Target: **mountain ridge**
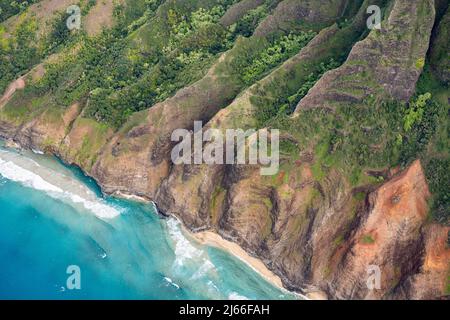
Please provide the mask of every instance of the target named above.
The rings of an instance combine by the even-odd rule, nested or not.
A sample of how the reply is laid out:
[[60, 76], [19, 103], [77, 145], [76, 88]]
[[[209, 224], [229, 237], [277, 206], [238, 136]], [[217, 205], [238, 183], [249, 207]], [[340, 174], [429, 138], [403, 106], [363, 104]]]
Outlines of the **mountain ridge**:
[[[350, 10], [348, 1], [326, 1], [328, 6], [318, 1], [193, 1], [188, 5], [175, 1], [151, 2], [147, 20], [160, 22], [134, 25], [112, 51], [114, 68], [124, 65], [125, 84], [114, 87], [121, 76], [111, 69], [112, 79], [91, 90], [97, 79], [81, 82], [77, 87], [58, 73], [58, 65], [44, 63], [46, 71], [37, 78], [30, 71], [22, 77], [26, 84], [10, 87], [0, 107], [0, 136], [27, 148], [54, 153], [68, 163], [79, 166], [97, 181], [105, 193], [136, 195], [156, 202], [162, 211], [178, 216], [191, 231], [213, 230], [260, 259], [281, 278], [286, 288], [304, 293], [321, 291], [333, 299], [427, 299], [446, 296], [449, 251], [444, 234], [449, 232], [445, 195], [445, 180], [430, 164], [448, 165], [448, 145], [444, 135], [449, 121], [445, 117], [445, 68], [435, 73], [447, 45], [443, 35], [448, 31], [448, 9], [442, 14], [441, 2], [429, 0], [371, 1], [384, 9], [383, 30], [365, 31], [367, 1], [361, 1], [358, 10]], [[282, 159], [279, 175], [269, 178], [259, 176], [259, 166], [199, 165], [174, 166], [170, 159], [170, 133], [177, 128], [192, 130], [194, 120], [203, 120], [207, 128], [280, 128], [282, 132]], [[57, 47], [56, 58], [70, 61], [65, 68], [77, 79], [82, 79], [84, 65], [77, 61], [77, 53], [98, 62], [108, 42], [90, 45], [88, 39], [74, 40], [69, 37]], [[99, 116], [106, 113], [97, 97], [105, 97], [122, 111], [121, 98], [133, 105], [139, 92], [145, 93], [151, 106], [133, 112], [117, 127]], [[406, 117], [426, 93], [432, 91], [433, 101], [428, 101], [424, 120], [414, 120], [412, 129], [403, 129]], [[382, 289], [373, 291], [365, 286], [365, 267], [372, 264], [383, 266]], [[284, 45], [286, 53], [260, 71], [252, 65], [269, 50]], [[45, 86], [53, 70], [60, 81], [55, 90]], [[135, 46], [143, 42], [150, 31], [158, 41], [154, 46]], [[228, 35], [224, 44], [219, 36], [204, 42], [203, 32]], [[181, 87], [171, 87], [158, 78], [175, 71], [166, 83], [179, 81]], [[233, 32], [246, 28], [250, 25], [253, 34], [246, 37]], [[433, 86], [423, 85], [425, 77], [442, 79]], [[438, 212], [439, 216], [430, 224], [427, 212]], [[184, 79], [184, 70], [194, 70], [195, 77]], [[125, 15], [118, 25], [134, 18]], [[160, 57], [158, 47], [169, 52]], [[435, 6], [441, 19], [435, 22]], [[241, 77], [243, 70], [250, 70], [246, 78]], [[430, 181], [435, 176], [440, 185]], [[149, 83], [157, 89], [147, 90]], [[187, 59], [194, 62], [177, 64]]]

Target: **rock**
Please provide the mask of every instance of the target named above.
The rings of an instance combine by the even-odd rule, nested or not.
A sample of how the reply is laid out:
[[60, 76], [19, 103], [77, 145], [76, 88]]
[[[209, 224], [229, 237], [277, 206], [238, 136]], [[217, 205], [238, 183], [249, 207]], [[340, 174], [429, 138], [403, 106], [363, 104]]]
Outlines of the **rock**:
[[[332, 280], [329, 284], [329, 289], [332, 296], [339, 299], [380, 299], [385, 298], [392, 294], [401, 283], [404, 276], [415, 272], [416, 268], [421, 265], [411, 262], [418, 262], [416, 258], [420, 254], [423, 243], [420, 235], [422, 227], [426, 221], [428, 210], [427, 201], [430, 195], [423, 170], [419, 161], [415, 161], [410, 167], [384, 184], [369, 195], [368, 203], [360, 219], [360, 223], [346, 242], [346, 247], [342, 255], [342, 260]], [[376, 266], [380, 268], [381, 274], [381, 288], [372, 290], [367, 287], [369, 266]], [[397, 197], [398, 201], [393, 204], [392, 197]]]
[[[296, 111], [312, 108], [334, 109], [343, 104], [350, 104], [356, 108], [370, 95], [380, 100], [408, 100], [414, 92], [427, 50], [435, 14], [432, 0], [392, 0], [381, 31], [373, 30], [367, 38], [352, 46], [364, 34], [367, 0], [348, 26], [333, 24], [343, 15], [347, 1], [283, 0], [258, 27], [253, 38], [239, 39], [234, 48], [222, 54], [204, 78], [180, 90], [172, 97], [132, 116], [124, 126], [116, 131], [91, 119], [83, 118], [81, 108], [76, 103], [50, 121], [47, 108], [32, 119], [17, 123], [11, 121], [0, 112], [0, 136], [16, 142], [23, 147], [45, 150], [60, 155], [65, 161], [78, 165], [95, 178], [106, 193], [155, 201], [162, 212], [177, 215], [191, 231], [213, 230], [257, 257], [281, 278], [285, 287], [304, 293], [315, 299], [409, 299], [438, 298], [444, 296], [449, 257], [447, 240], [449, 228], [427, 223], [429, 192], [421, 164], [417, 160], [405, 170], [390, 167], [368, 169], [367, 174], [386, 179], [383, 184], [353, 187], [340, 168], [330, 168], [325, 177], [318, 179], [314, 173], [314, 164], [318, 157], [313, 145], [281, 161], [291, 161], [295, 164], [289, 171], [282, 168], [276, 177], [264, 178], [259, 173], [259, 166], [242, 165], [173, 165], [169, 155], [173, 145], [169, 138], [173, 130], [181, 128], [192, 130], [194, 120], [202, 120], [207, 128], [249, 128], [257, 126], [258, 101], [276, 100], [279, 91], [290, 96], [308, 81], [307, 77], [319, 63], [335, 57], [337, 52], [351, 54], [342, 66], [325, 74], [300, 102]], [[261, 51], [269, 44], [265, 37], [275, 32], [311, 28], [321, 30], [305, 48], [248, 89], [240, 82], [238, 72], [229, 69], [229, 65], [252, 50]], [[225, 25], [232, 24], [249, 10], [262, 4], [260, 0], [243, 0], [231, 6], [221, 21]], [[369, 290], [367, 286], [367, 268], [376, 264], [382, 271], [380, 290]], [[438, 56], [447, 27], [443, 18], [431, 53]], [[147, 25], [136, 31], [134, 41], [141, 39], [153, 26]], [[297, 146], [297, 141], [292, 132], [284, 132], [282, 138]], [[367, 135], [378, 128], [362, 126]], [[161, 34], [148, 32], [150, 37], [161, 37]], [[6, 102], [15, 92], [11, 93], [1, 100]], [[434, 70], [446, 62], [435, 63]], [[297, 19], [307, 22], [300, 26]], [[161, 49], [156, 45], [149, 51]]]
[[435, 14], [434, 4], [432, 0], [418, 1], [396, 0], [389, 15], [383, 22], [381, 30], [372, 30], [367, 38], [359, 42], [353, 47], [347, 60], [341, 67], [326, 73], [300, 102], [295, 110], [297, 115], [300, 109], [317, 108], [334, 109], [337, 105], [346, 104], [354, 105], [360, 103], [370, 95], [376, 98], [388, 98], [400, 101], [408, 101], [414, 92], [416, 83], [422, 71], [423, 65], [419, 62], [424, 60], [429, 46], [429, 42]]
[[432, 44], [431, 49], [431, 53], [430, 57], [431, 65], [434, 71], [439, 77], [442, 82], [448, 85], [450, 81], [450, 46], [449, 42], [450, 34], [450, 9], [448, 9], [440, 22], [438, 27], [436, 31], [436, 35]]
[[449, 263], [450, 259], [449, 237], [450, 227], [434, 224], [429, 224], [422, 227], [421, 234], [423, 243], [421, 253], [411, 258], [413, 264], [419, 266], [414, 272], [403, 276], [403, 280], [390, 296], [396, 299], [415, 299], [428, 300], [433, 299], [448, 298], [449, 293], [448, 288], [448, 276], [450, 269]]
[[265, 35], [273, 32], [290, 29], [294, 25], [296, 21], [304, 21], [306, 27], [320, 29], [333, 23], [339, 17], [343, 14], [347, 1], [339, 0], [330, 0], [325, 3], [323, 1], [311, 0], [305, 0], [301, 1], [293, 0], [284, 0], [279, 3], [272, 15], [271, 15], [260, 24], [253, 34], [258, 35]]
[[236, 3], [232, 5], [222, 17], [221, 16], [220, 22], [223, 26], [227, 27], [235, 23], [247, 14], [251, 10], [256, 8], [261, 5], [266, 1], [263, 0], [244, 0]]

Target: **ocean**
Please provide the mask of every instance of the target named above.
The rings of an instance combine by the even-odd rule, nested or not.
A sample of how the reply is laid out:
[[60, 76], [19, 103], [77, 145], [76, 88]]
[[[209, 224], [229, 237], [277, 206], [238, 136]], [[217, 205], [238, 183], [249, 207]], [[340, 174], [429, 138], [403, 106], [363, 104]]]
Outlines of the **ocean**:
[[76, 168], [67, 166], [56, 158], [31, 152], [11, 150], [0, 144], [0, 299], [295, 299], [296, 296], [269, 283], [251, 268], [235, 257], [219, 249], [199, 244], [191, 240], [175, 218], [160, 218], [152, 205], [103, 196], [95, 182]]

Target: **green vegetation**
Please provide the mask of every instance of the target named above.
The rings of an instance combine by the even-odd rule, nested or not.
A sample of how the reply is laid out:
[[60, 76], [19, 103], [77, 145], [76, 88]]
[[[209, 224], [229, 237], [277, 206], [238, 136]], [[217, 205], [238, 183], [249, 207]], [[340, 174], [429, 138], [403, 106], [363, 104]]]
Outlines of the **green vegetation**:
[[[266, 1], [255, 9], [250, 10], [231, 26], [223, 27], [219, 21], [236, 0], [165, 1], [161, 0], [128, 0], [114, 8], [114, 27], [91, 38], [83, 30], [70, 32], [65, 25], [67, 14], [59, 11], [51, 21], [46, 34], [39, 35], [39, 21], [25, 8], [34, 1], [1, 4], [0, 20], [22, 12], [17, 18], [17, 25], [9, 38], [5, 25], [0, 24], [0, 91], [4, 91], [11, 81], [23, 75], [40, 62], [45, 61], [45, 75], [37, 81], [29, 82], [26, 89], [17, 93], [2, 111], [2, 115], [19, 123], [42, 112], [47, 108], [62, 111], [77, 101], [82, 107], [84, 120], [104, 128], [117, 130], [132, 116], [172, 96], [179, 90], [202, 78], [224, 52], [223, 59], [213, 71], [219, 85], [229, 90], [221, 100], [225, 106], [247, 87], [257, 128], [270, 127], [278, 128], [292, 136], [289, 140], [283, 139], [280, 144], [286, 181], [292, 172], [301, 150], [313, 151], [314, 157], [311, 169], [315, 179], [320, 182], [333, 170], [338, 170], [346, 176], [352, 186], [381, 183], [384, 179], [366, 176], [367, 170], [382, 170], [396, 166], [405, 167], [419, 157], [422, 161], [433, 197], [430, 202], [432, 219], [441, 223], [449, 223], [449, 211], [448, 108], [448, 85], [435, 77], [436, 67], [427, 59], [419, 59], [413, 63], [412, 68], [424, 69], [415, 94], [408, 104], [367, 96], [365, 90], [341, 88], [342, 92], [360, 98], [360, 102], [345, 105], [333, 102], [329, 109], [319, 108], [298, 111], [294, 119], [293, 112], [308, 92], [327, 71], [338, 68], [345, 60], [354, 43], [367, 35], [364, 19], [354, 18], [363, 0], [349, 4], [337, 24], [328, 28], [329, 34], [321, 44], [315, 43], [314, 54], [307, 58], [293, 57], [317, 35], [301, 22], [274, 34], [253, 36], [254, 31], [263, 19], [269, 15], [278, 1]], [[94, 160], [88, 155], [92, 149], [88, 140], [82, 145], [81, 160], [90, 162]], [[84, 16], [96, 4], [96, 0], [84, 0], [81, 5]], [[441, 59], [448, 53], [442, 44], [434, 54]], [[359, 75], [368, 87], [373, 84], [367, 72]], [[289, 68], [278, 68], [288, 59]], [[345, 75], [345, 81], [352, 81], [352, 75]], [[380, 5], [388, 2], [379, 0]]]
[[20, 13], [23, 12], [31, 5], [38, 2], [40, 0], [13, 0], [15, 1], [3, 0], [5, 1], [0, 1], [0, 22], [2, 22], [12, 16]]
[[280, 62], [284, 61], [296, 53], [302, 48], [315, 36], [314, 32], [310, 31], [308, 32], [302, 32], [299, 34], [291, 34], [282, 37], [273, 42], [272, 45], [257, 55], [250, 65], [244, 68], [241, 75], [244, 82], [248, 85], [253, 83], [261, 78], [268, 71], [279, 64]]
[[446, 295], [450, 295], [450, 266], [449, 269], [447, 273], [447, 283], [445, 293]]
[[[25, 19], [21, 16], [19, 18], [19, 22], [12, 39], [3, 39], [0, 48], [0, 92], [3, 92], [9, 83], [17, 77], [21, 75], [32, 66], [40, 61], [41, 56], [35, 43], [37, 26], [37, 22], [35, 18]], [[0, 35], [1, 37], [6, 31], [2, 25], [0, 28]]]
[[251, 10], [245, 14], [243, 18], [233, 25], [229, 27], [233, 34], [233, 39], [239, 35], [243, 35], [241, 36], [247, 37], [251, 36], [256, 28], [263, 19], [268, 16], [271, 6], [271, 1], [266, 1], [266, 3], [256, 8]]
[[[227, 228], [240, 241], [264, 250], [279, 242], [276, 254], [282, 261], [281, 269], [288, 271], [303, 263], [303, 274], [308, 275], [311, 250], [298, 247], [325, 224], [326, 233], [315, 245], [323, 254], [316, 264], [326, 276], [332, 278], [354, 241], [369, 248], [381, 241], [375, 230], [360, 233], [374, 200], [372, 193], [390, 178], [391, 172], [401, 172], [419, 158], [424, 170], [430, 192], [428, 221], [413, 221], [417, 229], [427, 223], [450, 224], [449, 91], [444, 61], [448, 54], [445, 32], [439, 36], [436, 24], [430, 43], [434, 44], [425, 59], [421, 57], [428, 44], [429, 3], [419, 4], [416, 16], [410, 17], [397, 12], [394, 20], [388, 11], [403, 9], [389, 0], [357, 0], [339, 4], [330, 0], [329, 7], [317, 9], [317, 1], [284, 1], [272, 17], [277, 0], [256, 1], [233, 7], [237, 0], [124, 0], [115, 3], [112, 27], [92, 36], [83, 30], [69, 31], [65, 25], [67, 13], [58, 11], [44, 28], [27, 9], [13, 19], [18, 24], [0, 23], [0, 89], [4, 90], [11, 81], [27, 73], [26, 88], [16, 92], [0, 111], [0, 120], [20, 128], [29, 129], [37, 118], [36, 133], [55, 124], [41, 139], [30, 138], [40, 149], [57, 153], [103, 180], [104, 185], [114, 187], [121, 178], [122, 163], [130, 169], [129, 176], [145, 176], [142, 170], [155, 168], [159, 173], [134, 189], [154, 194], [162, 186], [174, 194], [169, 206], [180, 209], [184, 205], [175, 195], [185, 193], [184, 187], [194, 190], [210, 190], [212, 194], [196, 195], [187, 205], [192, 227]], [[194, 118], [217, 128], [280, 129], [280, 169], [278, 174], [253, 180], [246, 195], [238, 194], [257, 170], [258, 166], [216, 167], [212, 177], [202, 166], [173, 169], [169, 157], [171, 144], [168, 140], [174, 126], [188, 127]], [[385, 19], [405, 30], [368, 31], [366, 8], [369, 4], [381, 5]], [[410, 93], [418, 72], [422, 75], [410, 100], [399, 102], [393, 92]], [[390, 44], [405, 40], [399, 47], [408, 48], [412, 35], [415, 45], [403, 56]], [[87, 15], [100, 0], [82, 0], [82, 15]], [[391, 286], [399, 284], [402, 268], [395, 268]], [[320, 249], [325, 240], [329, 247]], [[149, 109], [162, 102], [158, 109]]]
[[416, 124], [420, 124], [422, 120], [424, 112], [425, 112], [424, 108], [426, 107], [427, 103], [427, 102], [431, 97], [431, 93], [427, 93], [423, 95], [420, 95], [416, 101], [411, 102], [409, 108], [406, 110], [404, 118], [404, 123], [403, 127], [405, 132], [409, 132], [415, 123]]
[[[94, 38], [90, 38], [84, 35], [79, 35], [78, 44], [82, 44], [77, 59], [68, 59], [49, 66], [49, 71], [36, 87], [36, 92], [44, 92], [53, 91], [55, 95], [55, 104], [63, 106], [67, 106], [75, 102], [89, 99], [89, 103], [84, 113], [85, 116], [118, 128], [127, 120], [132, 113], [149, 108], [156, 103], [165, 100], [181, 88], [201, 78], [219, 54], [227, 49], [232, 45], [230, 32], [217, 23], [220, 18], [234, 1], [210, 1], [219, 4], [208, 9], [201, 8], [188, 13], [169, 7], [167, 11], [167, 18], [169, 37], [161, 51], [154, 55], [144, 55], [138, 50], [129, 46], [129, 37], [137, 26], [135, 23], [131, 27], [124, 22], [128, 19], [120, 8], [116, 9], [117, 27]], [[143, 17], [148, 21], [160, 2], [150, 1]], [[65, 35], [57, 32], [51, 35], [57, 45], [64, 44]]]
[[[324, 43], [319, 45], [320, 49], [317, 50], [317, 54], [302, 62], [295, 61], [295, 66], [288, 72], [273, 72], [273, 79], [263, 85], [259, 85], [254, 91], [254, 96], [250, 99], [255, 108], [255, 116], [258, 128], [267, 127], [272, 127], [283, 128], [290, 132], [295, 129], [291, 127], [292, 121], [289, 117], [295, 109], [300, 101], [323, 75], [327, 71], [334, 69], [340, 66], [346, 59], [351, 47], [358, 41], [366, 35], [365, 20], [356, 17], [350, 18], [350, 15], [356, 11], [357, 6], [352, 8], [348, 7], [349, 11], [345, 14], [349, 15], [345, 24], [338, 25], [327, 28], [329, 30], [335, 30], [335, 33], [330, 37]], [[384, 5], [386, 1], [376, 1], [380, 6]]]
[[373, 244], [375, 241], [371, 235], [364, 235], [361, 240], [361, 243], [366, 244]]

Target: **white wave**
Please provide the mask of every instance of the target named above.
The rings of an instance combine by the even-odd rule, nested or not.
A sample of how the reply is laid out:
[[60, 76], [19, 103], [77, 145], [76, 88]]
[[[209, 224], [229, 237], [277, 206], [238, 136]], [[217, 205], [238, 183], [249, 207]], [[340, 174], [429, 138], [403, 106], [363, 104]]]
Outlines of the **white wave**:
[[39, 155], [43, 155], [45, 153], [43, 151], [35, 149], [32, 149], [32, 152]]
[[10, 161], [5, 161], [0, 158], [0, 175], [9, 180], [21, 183], [25, 186], [33, 188], [38, 190], [50, 192], [55, 192], [62, 193], [63, 191], [62, 189], [51, 184], [47, 182], [39, 176], [30, 171], [26, 170]]
[[192, 279], [198, 279], [206, 275], [211, 271], [215, 270], [215, 267], [213, 263], [209, 260], [205, 260], [204, 262], [197, 271], [193, 274]]
[[156, 214], [160, 214], [159, 213], [157, 206], [155, 202], [151, 201], [150, 203], [151, 203]]
[[164, 277], [165, 280], [171, 285], [178, 289], [180, 289], [180, 286], [178, 284], [174, 283], [172, 279], [168, 277]]
[[106, 219], [116, 218], [120, 213], [117, 209], [98, 200], [93, 201], [87, 200], [73, 193], [65, 192], [65, 195], [69, 197], [72, 202], [81, 204], [88, 210], [94, 213], [98, 217]]
[[167, 223], [169, 234], [172, 239], [174, 243], [175, 259], [175, 265], [180, 267], [184, 265], [187, 261], [195, 259], [199, 259], [203, 255], [203, 251], [193, 246], [187, 238], [183, 234], [180, 226], [180, 222], [174, 218], [168, 218]]
[[1, 151], [0, 154], [0, 175], [9, 180], [17, 182], [27, 187], [46, 192], [50, 196], [57, 199], [62, 200], [71, 205], [76, 204], [80, 204], [86, 209], [94, 213], [97, 217], [105, 219], [111, 219], [121, 214], [117, 209], [105, 203], [100, 199], [90, 190], [85, 186], [76, 180], [65, 175], [39, 165], [37, 162], [17, 154]]
[[229, 294], [228, 299], [231, 300], [248, 300], [250, 299], [246, 297], [235, 292], [233, 292]]

